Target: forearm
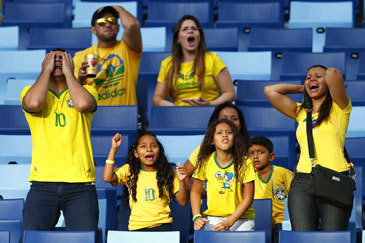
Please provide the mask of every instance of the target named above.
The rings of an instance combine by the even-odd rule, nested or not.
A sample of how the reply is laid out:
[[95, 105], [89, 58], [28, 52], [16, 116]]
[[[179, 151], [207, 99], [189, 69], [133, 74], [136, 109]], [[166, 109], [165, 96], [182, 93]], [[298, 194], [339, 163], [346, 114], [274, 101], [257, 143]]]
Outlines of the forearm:
[[43, 70], [36, 81], [26, 94], [23, 99], [23, 104], [22, 104], [24, 109], [29, 112], [36, 112], [40, 111], [46, 99], [46, 98], [48, 91], [48, 87], [50, 79], [51, 72], [49, 71], [45, 71]]
[[72, 102], [74, 107], [80, 112], [91, 112], [95, 111], [96, 107], [96, 103], [95, 100], [89, 92], [84, 88], [82, 86], [78, 80], [77, 80], [73, 74], [69, 73], [70, 74], [65, 74], [67, 84]]
[[162, 98], [163, 97], [157, 96], [153, 96], [153, 105], [158, 106], [175, 106], [175, 104], [167, 100]]
[[249, 197], [243, 198], [242, 202], [239, 205], [234, 212], [227, 220], [231, 226], [243, 215], [250, 206], [252, 204], [253, 198], [253, 194], [252, 197]]
[[194, 216], [198, 214], [201, 214], [201, 193], [202, 187], [204, 182], [200, 180], [196, 179], [194, 179], [193, 185], [191, 189], [190, 196], [191, 205], [192, 211], [192, 215]]
[[113, 170], [114, 172], [114, 165], [115, 164], [111, 163], [115, 161], [115, 156], [117, 151], [115, 148], [111, 148], [109, 153], [107, 159], [104, 169], [103, 174], [103, 179], [106, 183], [107, 182], [111, 183], [116, 181], [116, 175], [115, 177]]
[[230, 91], [222, 93], [217, 99], [212, 102], [211, 101], [211, 105], [217, 106], [223, 103], [228, 101], [232, 101], [236, 99], [236, 94], [234, 90], [232, 91]]
[[265, 87], [265, 94], [277, 93], [281, 95], [294, 94], [303, 93], [304, 91], [304, 87], [303, 85], [291, 84], [283, 83], [280, 83], [271, 85]]
[[176, 198], [181, 206], [185, 206], [186, 205], [188, 200], [186, 188], [184, 180], [180, 181], [179, 182], [179, 191], [176, 195]]

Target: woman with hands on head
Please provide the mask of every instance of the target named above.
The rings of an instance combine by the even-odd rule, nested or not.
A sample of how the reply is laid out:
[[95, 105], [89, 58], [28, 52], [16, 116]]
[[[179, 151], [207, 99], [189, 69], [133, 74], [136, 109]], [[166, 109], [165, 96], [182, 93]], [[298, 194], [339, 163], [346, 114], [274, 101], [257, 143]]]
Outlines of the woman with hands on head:
[[[312, 109], [313, 142], [314, 141], [316, 163], [336, 171], [348, 174], [349, 166], [344, 156], [344, 144], [350, 113], [352, 109], [351, 101], [345, 89], [344, 80], [340, 71], [334, 68], [327, 68], [321, 65], [316, 65], [309, 68], [306, 75], [304, 85], [285, 84], [283, 83], [266, 86], [264, 90], [267, 97], [271, 104], [282, 113], [298, 122], [296, 134], [301, 152], [299, 161], [297, 165], [297, 172], [291, 184], [288, 202], [291, 223], [293, 230], [306, 231], [317, 230], [321, 221], [321, 230], [347, 230], [348, 223], [351, 212], [351, 208], [341, 208], [320, 200], [311, 193], [311, 176], [312, 164], [309, 156], [306, 127], [307, 110]], [[304, 93], [304, 98], [303, 103], [297, 103], [287, 96], [287, 94]]]
[[[213, 52], [206, 51], [206, 46], [204, 34], [202, 27], [198, 19], [191, 15], [185, 15], [179, 21], [175, 27], [173, 32], [172, 55], [162, 61], [156, 87], [153, 98], [153, 104], [157, 106], [189, 106], [218, 105], [228, 101], [233, 101], [236, 96], [235, 91], [228, 69], [221, 59]], [[172, 101], [168, 101], [169, 96]]]

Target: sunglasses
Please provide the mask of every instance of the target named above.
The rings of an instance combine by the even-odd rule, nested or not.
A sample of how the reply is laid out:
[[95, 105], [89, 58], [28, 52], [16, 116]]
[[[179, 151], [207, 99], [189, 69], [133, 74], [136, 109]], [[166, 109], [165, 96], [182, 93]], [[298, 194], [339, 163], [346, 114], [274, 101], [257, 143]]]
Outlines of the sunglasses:
[[108, 22], [113, 25], [116, 25], [117, 23], [117, 18], [113, 17], [109, 17], [107, 18], [100, 18], [96, 20], [96, 23], [100, 26], [105, 26], [107, 22]]

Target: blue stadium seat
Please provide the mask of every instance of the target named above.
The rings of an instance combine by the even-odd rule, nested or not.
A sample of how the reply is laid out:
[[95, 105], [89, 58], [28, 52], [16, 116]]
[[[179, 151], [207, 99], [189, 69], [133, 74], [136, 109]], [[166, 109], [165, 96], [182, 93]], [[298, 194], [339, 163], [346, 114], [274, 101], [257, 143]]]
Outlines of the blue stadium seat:
[[327, 27], [343, 27], [352, 28], [354, 25], [354, 21], [353, 2], [349, 1], [337, 2], [334, 1], [330, 2], [309, 2], [291, 1], [290, 6], [290, 17], [288, 23], [288, 28], [313, 28], [313, 52], [322, 52], [325, 41], [325, 33], [327, 33], [323, 30]]
[[335, 28], [328, 27], [326, 30], [326, 36], [324, 48], [324, 52], [337, 52], [342, 51], [351, 52], [355, 52], [357, 53], [365, 51], [365, 44], [361, 40], [365, 38], [365, 30], [361, 28]]
[[207, 243], [205, 242], [214, 243], [233, 243], [237, 242], [254, 243], [265, 243], [265, 232], [263, 231], [209, 231], [199, 230], [194, 232], [194, 243]]
[[149, 121], [149, 126], [148, 130], [156, 134], [158, 138], [164, 146], [169, 162], [173, 162], [175, 163], [180, 162], [183, 164], [198, 145], [202, 142], [208, 123], [209, 118], [214, 110], [214, 106], [188, 107], [190, 106], [183, 107], [171, 106], [173, 107], [156, 106], [152, 106], [151, 109]]
[[22, 212], [24, 203], [24, 199], [3, 199], [5, 200], [0, 200], [0, 230], [9, 230], [10, 232], [10, 242], [13, 243], [18, 243], [19, 241], [21, 229]]
[[6, 94], [4, 98], [4, 104], [7, 105], [20, 105], [20, 94], [22, 90], [25, 86], [29, 86], [34, 84], [36, 80], [34, 79], [8, 79], [7, 84]]
[[364, 80], [365, 78], [365, 52], [362, 52], [359, 54], [358, 67], [357, 80]]
[[271, 243], [272, 237], [272, 200], [270, 199], [254, 199], [252, 204], [255, 210], [255, 231], [265, 231], [266, 237], [266, 243]]
[[226, 65], [230, 73], [232, 80], [242, 79], [263, 80], [271, 80], [271, 67], [272, 61], [271, 52], [217, 52], [217, 54], [223, 61]]
[[0, 50], [14, 50], [18, 49], [19, 41], [19, 26], [10, 26], [4, 27], [0, 27], [0, 36], [5, 37], [6, 35], [6, 38], [0, 38]]
[[0, 53], [0, 64], [1, 68], [0, 71], [0, 104], [2, 104], [7, 87], [7, 80], [12, 78], [27, 79], [37, 79], [37, 78], [41, 71], [41, 65], [44, 59], [45, 55], [45, 50], [17, 51], [19, 50], [2, 50]]
[[[365, 162], [365, 153], [364, 149], [365, 143], [365, 137], [347, 137], [345, 141], [345, 145], [351, 159], [351, 160], [354, 164], [356, 166], [362, 167], [362, 174], [364, 174]], [[365, 180], [362, 180], [362, 194], [364, 198], [365, 192]]]
[[5, 117], [8, 119], [0, 119], [0, 134], [5, 135], [30, 135], [29, 127], [24, 115], [21, 106], [6, 105], [0, 105], [0, 117], [4, 118]]
[[188, 243], [189, 241], [189, 227], [192, 217], [190, 203], [189, 201], [186, 206], [181, 206], [176, 200], [170, 202], [171, 216], [173, 219], [172, 227], [173, 231], [179, 231], [180, 233], [180, 243]]
[[166, 26], [168, 29], [172, 29], [183, 15], [188, 14], [196, 16], [200, 22], [203, 27], [213, 27], [213, 7], [210, 1], [197, 1], [175, 2], [176, 1], [166, 2], [148, 1], [148, 8], [147, 18], [144, 23], [144, 27], [159, 26]]
[[237, 27], [241, 30], [248, 31], [246, 30], [255, 27], [259, 27], [284, 28], [284, 15], [282, 6], [280, 2], [257, 2], [253, 1], [248, 3], [246, 2], [219, 2], [218, 9], [218, 19], [216, 23], [216, 27]]
[[69, 52], [73, 55], [77, 51], [82, 50], [91, 46], [91, 33], [90, 28], [34, 28], [30, 34], [29, 44], [27, 49], [46, 49], [47, 52], [55, 48], [62, 48]]
[[143, 243], [147, 242], [152, 243], [179, 243], [179, 232], [177, 231], [169, 231], [149, 232], [127, 231], [109, 231], [108, 233], [108, 237], [107, 242], [110, 243], [127, 243], [131, 242], [138, 243]]
[[8, 230], [1, 230], [0, 233], [0, 241], [4, 243], [10, 243], [10, 231]]
[[304, 81], [306, 72], [308, 68], [314, 65], [320, 64], [329, 67], [335, 67], [341, 71], [346, 80], [346, 57], [345, 53], [341, 52], [337, 53], [291, 53], [287, 52], [283, 54], [282, 62], [281, 66], [282, 66], [280, 77], [281, 80], [300, 80]]
[[365, 106], [354, 106], [352, 109], [350, 116], [350, 118], [346, 135], [347, 139], [349, 137], [365, 137], [365, 122], [364, 124], [363, 119], [365, 116]]
[[171, 56], [171, 52], [144, 52], [142, 56], [140, 65], [139, 74], [139, 80], [144, 79], [152, 79], [155, 81], [157, 80], [158, 74], [160, 70], [160, 67], [161, 63], [166, 57]]
[[365, 95], [364, 97], [365, 91], [365, 81], [345, 81], [346, 90], [351, 99], [351, 102], [353, 106], [365, 106]]
[[117, 131], [123, 135], [123, 142], [117, 154], [116, 161], [116, 165], [120, 166], [125, 163], [129, 147], [137, 137], [137, 106], [99, 106], [92, 121], [91, 134], [91, 140], [93, 148], [94, 162], [97, 166], [104, 166], [107, 157], [111, 146], [111, 139]]
[[[96, 10], [97, 9], [103, 6], [111, 6], [116, 5], [116, 2], [111, 1], [105, 2], [104, 1], [92, 2], [76, 1], [74, 4], [74, 18], [72, 21], [72, 27], [75, 28], [86, 27], [90, 27], [91, 25], [91, 19], [93, 14]], [[143, 16], [138, 16], [138, 5], [136, 1], [131, 1], [125, 2], [120, 0], [117, 4], [123, 6], [126, 10], [134, 16], [138, 18], [141, 23], [142, 17]], [[119, 23], [120, 25], [120, 20]]]
[[259, 28], [252, 28], [250, 34], [248, 46], [248, 51], [272, 51], [274, 56], [280, 57], [283, 52], [293, 51], [296, 52], [312, 52], [312, 30], [308, 28], [304, 29], [289, 29]]
[[[270, 81], [250, 80], [236, 80], [237, 91], [235, 104], [239, 106], [271, 106], [270, 102], [269, 102], [264, 93], [264, 87], [268, 85], [274, 84], [279, 82]], [[288, 96], [297, 102], [301, 102], [302, 98], [302, 94], [292, 94]], [[300, 85], [303, 82], [299, 81], [288, 81], [288, 83]]]
[[25, 230], [24, 232], [23, 239], [23, 243], [35, 243], [33, 242], [42, 243], [50, 243], [48, 242], [59, 243], [69, 242], [76, 243], [87, 243], [85, 242], [91, 243], [95, 242], [95, 232], [93, 231], [37, 231]]
[[338, 243], [350, 243], [351, 241], [351, 232], [347, 231], [281, 231], [279, 235], [279, 239], [280, 243], [290, 243], [294, 242], [299, 243], [309, 242], [314, 243], [321, 243], [325, 242]]

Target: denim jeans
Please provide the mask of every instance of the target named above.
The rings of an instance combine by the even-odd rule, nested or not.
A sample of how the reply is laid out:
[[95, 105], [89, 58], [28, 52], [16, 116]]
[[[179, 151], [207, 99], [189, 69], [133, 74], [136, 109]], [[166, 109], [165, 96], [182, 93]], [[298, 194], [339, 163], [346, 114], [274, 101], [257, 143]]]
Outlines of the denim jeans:
[[296, 173], [292, 181], [288, 198], [288, 206], [292, 230], [303, 231], [311, 231], [318, 230], [320, 224], [320, 230], [327, 231], [342, 231], [347, 230], [348, 226], [349, 218], [351, 214], [352, 208], [344, 209], [327, 203], [322, 200], [317, 198], [311, 194], [310, 187], [312, 175], [307, 173]]
[[54, 230], [59, 218], [61, 209], [63, 213], [67, 230], [74, 231], [97, 231], [99, 210], [96, 190], [94, 185], [83, 183], [69, 183], [47, 182], [32, 182], [31, 188], [27, 195], [23, 211], [23, 230]]

